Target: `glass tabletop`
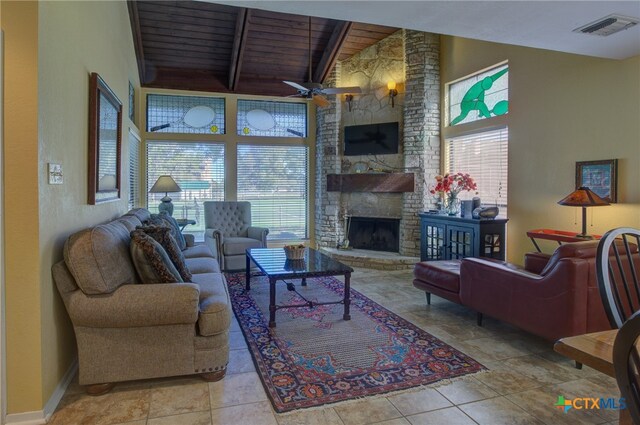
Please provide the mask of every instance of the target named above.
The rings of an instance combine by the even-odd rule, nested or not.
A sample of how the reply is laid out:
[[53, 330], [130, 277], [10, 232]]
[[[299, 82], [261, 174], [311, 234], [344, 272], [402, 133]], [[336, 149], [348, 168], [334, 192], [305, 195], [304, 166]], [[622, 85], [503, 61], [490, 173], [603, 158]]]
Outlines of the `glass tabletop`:
[[255, 248], [247, 250], [247, 254], [256, 264], [258, 268], [269, 276], [280, 276], [284, 277], [299, 276], [330, 275], [343, 274], [353, 272], [352, 268], [337, 261], [322, 253], [310, 248], [305, 248], [304, 258], [299, 260], [287, 260], [285, 253], [283, 248]]

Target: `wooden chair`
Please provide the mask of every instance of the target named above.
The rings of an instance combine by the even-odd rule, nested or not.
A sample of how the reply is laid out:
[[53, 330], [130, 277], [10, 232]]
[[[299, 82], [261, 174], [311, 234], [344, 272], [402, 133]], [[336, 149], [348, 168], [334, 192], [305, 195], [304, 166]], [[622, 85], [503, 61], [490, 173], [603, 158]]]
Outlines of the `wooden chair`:
[[600, 294], [608, 317], [612, 327], [620, 328], [627, 319], [640, 309], [640, 253], [637, 249], [640, 245], [640, 230], [629, 228], [617, 228], [606, 233], [599, 242], [596, 260], [596, 275]]
[[640, 356], [638, 351], [637, 341], [640, 336], [640, 311], [633, 314], [621, 327], [616, 336], [613, 349], [613, 361], [617, 383], [623, 398], [625, 399], [626, 405], [634, 424], [640, 424]]

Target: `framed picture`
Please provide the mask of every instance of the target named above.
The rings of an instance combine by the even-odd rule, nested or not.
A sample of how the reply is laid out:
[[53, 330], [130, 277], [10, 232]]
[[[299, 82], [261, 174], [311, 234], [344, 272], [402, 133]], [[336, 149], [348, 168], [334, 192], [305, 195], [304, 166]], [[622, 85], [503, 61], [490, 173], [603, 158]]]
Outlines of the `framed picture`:
[[122, 104], [112, 91], [97, 73], [92, 73], [90, 77], [89, 112], [89, 160], [88, 191], [88, 203], [91, 205], [120, 199], [121, 181], [120, 175], [121, 157]]
[[604, 160], [576, 162], [576, 189], [582, 186], [588, 187], [599, 196], [611, 203], [617, 202], [617, 159]]

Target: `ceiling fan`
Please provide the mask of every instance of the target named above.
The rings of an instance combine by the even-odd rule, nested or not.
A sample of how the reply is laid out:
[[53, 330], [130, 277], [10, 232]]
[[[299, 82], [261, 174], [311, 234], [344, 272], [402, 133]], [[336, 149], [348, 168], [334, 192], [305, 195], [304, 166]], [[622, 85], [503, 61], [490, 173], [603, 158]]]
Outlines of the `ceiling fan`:
[[324, 88], [321, 83], [312, 82], [312, 63], [311, 40], [311, 17], [309, 17], [308, 30], [308, 81], [304, 83], [298, 83], [290, 81], [282, 81], [285, 83], [297, 89], [298, 93], [291, 97], [302, 97], [313, 101], [317, 106], [324, 107], [328, 106], [331, 104], [324, 95], [332, 95], [346, 93], [352, 93], [356, 94], [361, 93], [361, 88], [356, 86], [357, 87]]

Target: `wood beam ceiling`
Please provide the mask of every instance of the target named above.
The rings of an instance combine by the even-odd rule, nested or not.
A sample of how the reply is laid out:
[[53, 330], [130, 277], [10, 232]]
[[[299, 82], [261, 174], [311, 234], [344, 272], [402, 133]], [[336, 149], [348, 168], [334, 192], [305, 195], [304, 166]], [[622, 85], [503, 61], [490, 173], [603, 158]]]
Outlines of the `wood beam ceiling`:
[[140, 83], [143, 86], [146, 82], [146, 71], [145, 66], [143, 44], [138, 11], [136, 0], [128, 0], [127, 3], [132, 31], [134, 46], [138, 68]]
[[247, 42], [246, 42], [249, 26], [249, 22], [251, 14], [251, 10], [246, 8], [241, 8], [238, 12], [235, 29], [234, 42], [231, 55], [229, 73], [229, 82], [228, 87], [230, 91], [236, 91], [240, 77], [242, 65], [242, 61]]
[[322, 57], [319, 62], [313, 77], [313, 81], [323, 83], [333, 68], [343, 46], [353, 25], [353, 22], [345, 21], [338, 21], [328, 42]]

